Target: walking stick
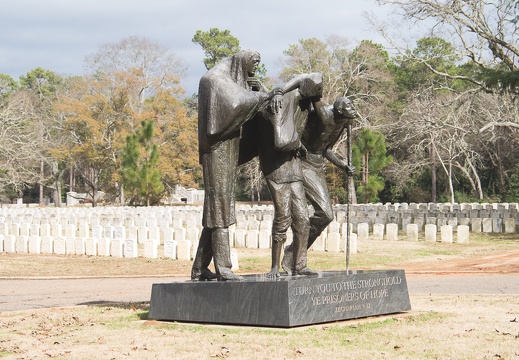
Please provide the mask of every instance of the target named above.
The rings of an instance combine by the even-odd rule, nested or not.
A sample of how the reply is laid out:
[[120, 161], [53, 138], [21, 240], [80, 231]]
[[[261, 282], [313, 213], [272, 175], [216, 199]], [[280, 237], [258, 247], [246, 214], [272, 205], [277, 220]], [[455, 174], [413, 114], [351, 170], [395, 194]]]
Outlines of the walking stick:
[[[346, 228], [347, 232], [346, 239], [346, 271], [348, 272], [349, 268], [350, 252], [350, 231], [351, 233], [350, 217], [352, 196], [351, 176], [346, 172], [347, 186], [347, 209], [346, 216], [347, 224]], [[347, 164], [351, 169], [352, 163], [352, 125], [350, 120], [347, 126]]]

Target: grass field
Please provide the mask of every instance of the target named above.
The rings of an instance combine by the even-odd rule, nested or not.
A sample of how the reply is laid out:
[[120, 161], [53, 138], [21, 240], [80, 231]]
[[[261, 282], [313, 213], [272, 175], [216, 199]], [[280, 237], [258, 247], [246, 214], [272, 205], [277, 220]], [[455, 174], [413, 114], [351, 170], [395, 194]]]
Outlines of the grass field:
[[[126, 304], [119, 306], [85, 306], [0, 313], [0, 359], [211, 359], [215, 358], [240, 359], [519, 359], [519, 295], [411, 295], [412, 311], [408, 313], [290, 329], [163, 323], [147, 320], [149, 303]], [[400, 241], [396, 242], [368, 241], [359, 244], [359, 254], [352, 255], [350, 267], [358, 269], [402, 267], [411, 272], [426, 269], [456, 268], [457, 263], [460, 271], [477, 260], [519, 251], [519, 236], [515, 235], [471, 235], [470, 244], [450, 244]], [[0, 277], [96, 276], [141, 275], [188, 275], [191, 262], [162, 259], [125, 259], [79, 256], [40, 256], [1, 253], [0, 258]], [[266, 272], [270, 265], [270, 251], [239, 249], [240, 273]], [[344, 268], [344, 253], [327, 253], [309, 252], [309, 264], [317, 270], [340, 270]], [[486, 271], [478, 265], [478, 271]]]

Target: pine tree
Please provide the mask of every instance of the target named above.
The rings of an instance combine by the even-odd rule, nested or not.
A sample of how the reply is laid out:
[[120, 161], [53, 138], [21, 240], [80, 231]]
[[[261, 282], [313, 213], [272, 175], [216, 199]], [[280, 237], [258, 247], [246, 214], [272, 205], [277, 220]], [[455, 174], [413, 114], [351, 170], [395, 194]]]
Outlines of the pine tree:
[[360, 183], [357, 187], [357, 196], [360, 201], [366, 203], [378, 201], [378, 194], [384, 187], [384, 180], [381, 173], [384, 168], [391, 163], [393, 159], [391, 155], [386, 154], [385, 138], [382, 134], [374, 132], [367, 128], [363, 128], [359, 133], [353, 147], [353, 162], [357, 169], [360, 169]]
[[161, 178], [161, 170], [157, 167], [159, 156], [159, 150], [157, 145], [153, 144], [154, 126], [154, 121], [141, 121], [141, 128], [136, 130], [133, 134], [129, 135], [126, 140], [126, 144], [123, 150], [122, 174], [123, 183], [127, 192], [131, 198], [130, 202], [134, 205], [143, 205], [150, 206], [158, 203], [163, 192], [164, 188]]

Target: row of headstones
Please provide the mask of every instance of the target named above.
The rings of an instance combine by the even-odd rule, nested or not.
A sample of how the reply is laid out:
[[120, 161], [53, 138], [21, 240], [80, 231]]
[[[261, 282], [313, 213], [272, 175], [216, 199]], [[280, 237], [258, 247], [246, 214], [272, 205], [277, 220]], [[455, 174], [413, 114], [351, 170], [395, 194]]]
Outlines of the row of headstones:
[[[3, 238], [1, 251], [12, 251], [18, 248], [20, 252], [36, 252], [39, 247], [54, 253], [123, 256], [132, 257], [139, 245], [132, 245], [136, 242], [144, 245], [144, 257], [157, 257], [159, 244], [164, 244], [164, 256], [179, 259], [192, 258], [197, 245], [201, 224], [199, 210], [193, 211], [193, 206], [186, 209], [151, 208], [151, 211], [142, 210], [132, 219], [133, 209], [113, 208], [101, 215], [87, 211], [61, 211], [57, 212], [62, 218], [50, 217], [52, 225], [41, 220], [50, 218], [43, 215], [36, 209], [13, 216], [4, 212], [0, 214], [4, 221], [0, 223], [0, 234]], [[270, 233], [272, 218], [272, 207], [257, 208], [245, 206], [238, 210], [236, 225], [231, 228], [231, 247], [270, 248]], [[331, 223], [311, 248], [317, 251], [344, 251], [346, 224], [336, 221]], [[500, 232], [503, 225], [505, 232], [515, 232], [515, 219], [471, 219], [471, 231], [476, 232]], [[125, 223], [135, 224], [140, 226], [109, 226], [96, 225], [101, 218], [103, 224], [118, 223], [110, 221], [110, 214], [120, 220], [126, 218]], [[378, 233], [384, 233], [384, 224], [367, 225], [372, 228], [375, 238], [379, 238]], [[362, 230], [358, 228], [360, 224], [354, 224], [353, 230], [359, 232], [359, 239], [363, 239]], [[344, 220], [345, 213], [338, 210], [336, 218]], [[407, 224], [407, 228], [414, 229], [415, 224]], [[93, 224], [87, 223], [88, 213]], [[68, 250], [61, 245], [68, 242]], [[395, 226], [391, 224], [387, 224], [388, 229]], [[417, 226], [419, 231], [423, 231], [423, 227]], [[36, 221], [29, 221], [31, 215]], [[353, 253], [357, 245], [352, 245]], [[7, 218], [16, 221], [6, 222]], [[444, 226], [437, 226], [439, 231]], [[156, 226], [159, 221], [162, 226]], [[49, 213], [56, 214], [55, 210]]]
[[[364, 222], [368, 222], [371, 226], [376, 223], [384, 224], [389, 223], [398, 223], [401, 230], [405, 230], [407, 225], [411, 223], [418, 224], [423, 232], [425, 224], [436, 224], [439, 228], [444, 225], [470, 225], [481, 226], [481, 221], [487, 218], [492, 219], [494, 232], [502, 232], [505, 220], [510, 219], [514, 219], [519, 223], [519, 212], [517, 209], [517, 203], [485, 204], [432, 204], [388, 204], [384, 205], [380, 204], [364, 204], [352, 205], [349, 215], [350, 221], [355, 225]], [[344, 205], [337, 205], [335, 208], [337, 221], [344, 221], [338, 218], [343, 217], [347, 209]]]
[[[421, 233], [422, 233], [427, 225], [436, 225], [438, 231], [443, 226], [447, 225], [452, 226], [455, 230], [458, 225], [468, 226], [471, 232], [479, 233], [483, 232], [484, 233], [516, 233], [517, 221], [515, 218], [507, 218], [503, 219], [497, 218], [485, 218], [459, 219], [453, 218], [455, 219], [438, 219], [438, 221], [429, 221], [425, 224], [421, 221], [410, 221], [402, 221], [397, 225], [399, 229], [405, 231], [408, 225], [416, 225]], [[352, 219], [353, 227], [354, 231], [356, 231], [359, 224], [363, 223], [367, 223], [370, 229], [374, 231], [375, 226], [385, 225], [381, 223], [377, 223], [373, 224], [365, 222], [365, 219]]]
[[[442, 225], [439, 230], [435, 224], [427, 224], [425, 227], [425, 242], [435, 242], [439, 241], [447, 243], [454, 243], [454, 231], [457, 235], [456, 240], [457, 243], [469, 243], [469, 239], [470, 235], [469, 226], [465, 225], [459, 225], [455, 227], [448, 225]], [[393, 223], [385, 225], [381, 224], [374, 224], [372, 235], [370, 236], [368, 223], [359, 223], [357, 231], [357, 237], [358, 241], [368, 240], [366, 239], [395, 241], [399, 240], [399, 230], [398, 225]], [[419, 241], [419, 232], [418, 225], [414, 224], [408, 224], [406, 228], [406, 239], [410, 241]]]
[[[362, 212], [369, 211], [406, 211], [408, 210], [412, 211], [417, 210], [433, 212], [453, 212], [479, 210], [489, 211], [500, 210], [519, 210], [519, 203], [388, 203], [384, 204], [380, 203], [375, 204], [369, 203], [371, 204], [354, 204], [350, 205], [352, 211], [358, 211]], [[343, 204], [339, 204], [335, 206], [345, 209], [347, 205]]]
[[[163, 257], [188, 260], [193, 258], [199, 241], [199, 231], [198, 227], [182, 228], [174, 228], [143, 227], [127, 229], [123, 226], [92, 226], [91, 234], [87, 226], [81, 226], [76, 232], [76, 226], [71, 224], [66, 225], [64, 233], [60, 224], [55, 224], [51, 226], [47, 224], [41, 225], [32, 224], [28, 227], [17, 224], [3, 225], [0, 229], [0, 251], [24, 253], [31, 253], [91, 255], [122, 257], [139, 257], [139, 243], [144, 247], [142, 256], [152, 258], [158, 257], [159, 249], [163, 249]], [[255, 249], [270, 248], [271, 244], [271, 228], [254, 223], [246, 229], [245, 224], [230, 226], [230, 245], [237, 248], [242, 247]], [[341, 230], [341, 223], [332, 223], [315, 242], [312, 250], [321, 251], [344, 251], [345, 245], [345, 230]], [[351, 244], [350, 248], [352, 253], [356, 253], [356, 234], [351, 234], [350, 238]], [[287, 244], [292, 241], [292, 233], [289, 229]]]
[[[0, 235], [0, 250], [9, 253], [54, 254], [65, 255], [80, 255], [121, 257], [134, 258], [139, 256], [143, 256], [149, 258], [157, 258], [159, 254], [158, 250], [160, 246], [156, 241], [151, 240], [147, 240], [140, 246], [136, 239], [120, 239], [71, 237], [73, 238], [45, 236], [41, 237], [37, 236], [26, 236]], [[181, 241], [169, 240], [164, 243], [164, 257], [188, 260], [192, 259], [192, 242], [185, 240]]]

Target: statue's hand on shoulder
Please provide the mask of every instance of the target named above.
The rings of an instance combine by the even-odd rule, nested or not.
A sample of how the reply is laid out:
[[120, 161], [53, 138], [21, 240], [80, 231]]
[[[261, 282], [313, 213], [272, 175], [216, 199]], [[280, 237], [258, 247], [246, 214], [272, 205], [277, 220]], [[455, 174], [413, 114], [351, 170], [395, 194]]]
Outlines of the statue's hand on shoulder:
[[284, 95], [284, 91], [282, 87], [277, 87], [273, 89], [268, 93], [269, 99], [275, 98], [274, 97], [279, 95], [280, 96]]
[[273, 96], [273, 97], [270, 101], [269, 106], [268, 104], [269, 111], [273, 114], [278, 114], [283, 105], [282, 95], [277, 94]]

